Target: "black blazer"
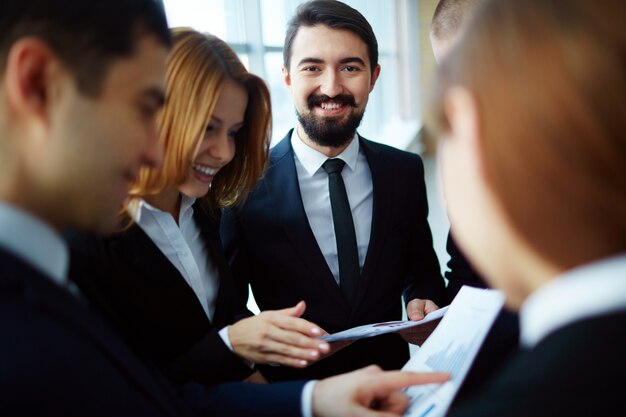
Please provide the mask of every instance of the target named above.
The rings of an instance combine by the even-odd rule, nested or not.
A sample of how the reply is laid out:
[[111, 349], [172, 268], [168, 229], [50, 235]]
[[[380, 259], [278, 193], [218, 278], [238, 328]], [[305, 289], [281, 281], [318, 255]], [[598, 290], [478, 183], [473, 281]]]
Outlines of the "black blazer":
[[113, 330], [94, 310], [17, 257], [0, 248], [0, 370], [0, 416], [48, 416], [71, 417], [149, 416], [274, 417], [300, 417], [303, 382], [275, 384], [256, 384], [234, 383], [205, 386], [198, 384], [187, 384], [175, 390], [157, 370], [139, 359]]
[[0, 249], [0, 392], [0, 415], [67, 416], [104, 416], [121, 415], [146, 416], [172, 416], [181, 415], [176, 399], [165, 380], [140, 363], [135, 356], [102, 319], [89, 310], [74, 297], [38, 271], [6, 251]]
[[70, 276], [93, 305], [101, 311], [127, 340], [139, 355], [153, 361], [176, 383], [195, 381], [207, 383], [243, 379], [253, 371], [227, 347], [217, 333], [221, 328], [235, 321], [240, 303], [236, 303], [230, 271], [222, 252], [217, 226], [218, 220], [196, 203], [194, 207], [194, 219], [201, 228], [201, 233], [208, 243], [210, 253], [219, 271], [220, 283], [213, 323], [209, 321], [194, 292], [178, 271], [139, 226], [134, 225], [125, 231], [106, 238], [89, 234], [65, 233], [71, 248]]
[[626, 360], [624, 356], [626, 349], [626, 312], [622, 311], [603, 316], [579, 321], [558, 330], [548, 336], [531, 350], [520, 351], [510, 363], [483, 389], [474, 396], [454, 404], [448, 415], [452, 417], [525, 417], [532, 416], [543, 417], [566, 416], [570, 417], [605, 416], [626, 416], [626, 403], [622, 397], [626, 389]]
[[449, 270], [445, 272], [445, 276], [448, 281], [446, 290], [448, 295], [449, 302], [452, 301], [460, 290], [462, 286], [466, 285], [479, 288], [488, 288], [488, 284], [474, 269], [458, 247], [451, 233], [448, 233], [446, 248], [450, 258], [447, 264]]
[[[415, 298], [431, 299], [440, 305], [445, 304], [445, 290], [427, 221], [428, 212], [422, 162], [419, 156], [359, 138], [371, 171], [373, 184], [373, 214], [370, 240], [367, 255], [358, 286], [356, 304], [350, 308], [325, 261], [310, 227], [303, 207], [290, 140], [291, 131], [271, 152], [269, 168], [242, 208], [223, 212], [221, 234], [241, 296], [246, 296], [248, 281], [261, 310], [285, 308], [305, 299], [307, 307], [303, 317], [314, 322], [332, 333], [359, 325], [401, 319], [401, 294], [407, 301]], [[359, 341], [337, 353], [303, 370], [280, 367], [265, 368], [263, 373], [273, 379], [320, 378], [375, 363], [386, 369], [401, 368], [409, 357], [408, 346], [396, 333]]]

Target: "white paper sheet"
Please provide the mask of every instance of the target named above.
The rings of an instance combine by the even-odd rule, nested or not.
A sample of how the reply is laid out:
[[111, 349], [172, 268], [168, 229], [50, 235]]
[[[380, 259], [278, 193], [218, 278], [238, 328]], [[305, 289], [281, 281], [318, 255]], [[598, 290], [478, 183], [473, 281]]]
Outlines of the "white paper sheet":
[[478, 351], [504, 303], [504, 296], [501, 291], [480, 289], [463, 286], [450, 306], [446, 314], [437, 327], [402, 369], [419, 372], [449, 372], [452, 378], [444, 384], [431, 384], [411, 387], [405, 390], [411, 401], [410, 405], [405, 413], [405, 417], [439, 417], [444, 416], [461, 385]]
[[422, 320], [416, 321], [412, 321], [408, 320], [404, 321], [393, 321], [377, 323], [359, 326], [326, 336], [320, 338], [328, 342], [333, 342], [345, 340], [355, 340], [363, 338], [376, 336], [382, 334], [394, 332], [428, 323], [441, 318], [444, 316], [449, 306], [447, 306], [427, 314]]

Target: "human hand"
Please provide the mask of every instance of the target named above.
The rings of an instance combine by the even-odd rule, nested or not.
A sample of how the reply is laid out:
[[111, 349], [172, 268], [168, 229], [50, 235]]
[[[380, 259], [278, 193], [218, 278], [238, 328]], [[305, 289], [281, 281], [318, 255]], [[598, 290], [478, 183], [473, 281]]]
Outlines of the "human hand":
[[333, 417], [337, 416], [356, 417], [389, 417], [402, 415], [409, 403], [408, 397], [400, 390], [408, 386], [432, 383], [442, 383], [449, 379], [450, 375], [446, 373], [418, 373], [398, 371], [383, 371], [377, 366], [373, 365], [362, 369], [322, 380], [315, 385], [313, 396], [313, 416], [318, 417]]
[[307, 307], [302, 300], [296, 306], [281, 310], [263, 312], [258, 315], [241, 320], [228, 327], [228, 337], [234, 352], [245, 359], [257, 363], [274, 363], [294, 367], [302, 368], [318, 360], [322, 355], [330, 350], [329, 343], [316, 339], [327, 332], [307, 320], [299, 318]]
[[417, 299], [417, 298], [410, 301], [407, 305], [406, 309], [409, 320], [416, 321], [423, 319], [427, 314], [437, 310], [440, 308], [432, 301], [427, 299]]
[[341, 341], [331, 342], [329, 351], [321, 355], [320, 359], [326, 358], [334, 354], [345, 347], [346, 347], [352, 344], [355, 340], [349, 340], [345, 341]]
[[412, 344], [421, 346], [434, 330], [440, 322], [441, 318], [424, 324], [423, 324], [401, 330], [398, 332], [405, 341]]

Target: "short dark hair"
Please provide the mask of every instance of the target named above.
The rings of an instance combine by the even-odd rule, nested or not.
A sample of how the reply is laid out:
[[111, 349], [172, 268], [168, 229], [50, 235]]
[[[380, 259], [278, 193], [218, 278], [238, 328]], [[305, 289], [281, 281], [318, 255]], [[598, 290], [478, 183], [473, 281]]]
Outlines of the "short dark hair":
[[301, 26], [310, 27], [321, 24], [333, 29], [339, 29], [351, 31], [359, 36], [367, 45], [370, 62], [370, 68], [373, 72], [378, 64], [378, 46], [376, 38], [371, 26], [362, 14], [353, 8], [337, 0], [313, 0], [302, 4], [298, 7], [295, 15], [288, 23], [284, 45], [283, 54], [284, 65], [288, 72], [290, 63], [292, 46], [298, 30]]
[[8, 52], [16, 41], [24, 37], [36, 37], [48, 44], [70, 70], [75, 74], [79, 90], [83, 93], [93, 96], [99, 94], [101, 85], [110, 63], [114, 59], [132, 54], [138, 37], [146, 33], [154, 34], [168, 48], [171, 42], [166, 19], [161, 3], [155, 0], [3, 0], [0, 3], [0, 74], [4, 73]]
[[446, 40], [455, 37], [474, 13], [481, 2], [480, 0], [440, 0], [435, 10], [431, 23], [431, 33], [434, 38], [440, 40]]

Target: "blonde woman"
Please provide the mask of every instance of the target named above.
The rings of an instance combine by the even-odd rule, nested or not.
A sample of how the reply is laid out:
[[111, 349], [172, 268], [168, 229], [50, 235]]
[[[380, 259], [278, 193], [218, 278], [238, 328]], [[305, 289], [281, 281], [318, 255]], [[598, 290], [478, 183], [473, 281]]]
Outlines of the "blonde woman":
[[250, 318], [244, 304], [245, 294], [236, 294], [231, 274], [222, 252], [218, 231], [220, 208], [231, 206], [244, 199], [264, 170], [267, 162], [271, 123], [271, 110], [269, 93], [263, 81], [246, 70], [234, 52], [221, 39], [184, 28], [173, 29], [173, 48], [168, 58], [166, 102], [158, 117], [160, 135], [164, 150], [163, 166], [143, 169], [124, 209], [119, 233], [105, 238], [75, 234], [69, 238], [73, 252], [72, 275], [84, 295], [104, 312], [140, 355], [154, 362], [175, 382], [198, 381], [208, 383], [241, 379], [251, 374], [254, 363], [274, 363], [295, 367], [305, 367], [328, 351], [329, 345], [314, 338], [325, 332], [317, 326], [299, 317], [305, 309], [304, 301], [281, 311], [269, 311]]

